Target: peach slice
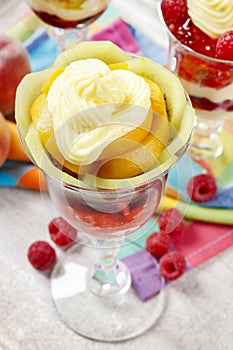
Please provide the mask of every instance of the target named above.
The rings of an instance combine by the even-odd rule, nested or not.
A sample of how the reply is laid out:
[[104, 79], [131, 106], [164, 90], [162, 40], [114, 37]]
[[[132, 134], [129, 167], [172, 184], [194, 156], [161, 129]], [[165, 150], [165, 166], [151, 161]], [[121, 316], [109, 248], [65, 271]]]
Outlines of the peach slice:
[[[134, 143], [135, 147], [128, 151], [108, 160], [104, 160], [100, 166], [96, 176], [103, 178], [108, 179], [122, 179], [132, 177], [146, 172], [154, 166], [159, 163], [159, 158], [162, 152], [165, 148], [169, 138], [170, 132], [169, 121], [168, 123], [167, 119], [156, 114], [154, 118], [151, 130], [147, 137], [140, 143]], [[158, 130], [163, 129], [159, 136]]]
[[[132, 131], [114, 141], [105, 149], [100, 158], [101, 159], [116, 155], [127, 151], [130, 149], [135, 147], [135, 144], [140, 143], [147, 137], [150, 132], [153, 122], [153, 113], [150, 113], [144, 123]], [[146, 82], [149, 84], [151, 92], [150, 98], [151, 102], [151, 109], [156, 112], [168, 119], [166, 108], [166, 104], [161, 90], [160, 90], [159, 86], [148, 79], [145, 78]], [[122, 69], [128, 70], [129, 67], [127, 62], [118, 63], [110, 64], [109, 67], [111, 70]], [[125, 142], [129, 140], [133, 141], [135, 142]]]
[[73, 164], [64, 159], [63, 155], [60, 152], [57, 146], [54, 134], [52, 119], [52, 116], [48, 108], [48, 106], [45, 93], [43, 91], [32, 104], [30, 110], [32, 120], [38, 132], [39, 136], [41, 142], [45, 148], [52, 162], [68, 173], [77, 178], [77, 174], [84, 172], [90, 172], [91, 166], [82, 166], [80, 169], [80, 165]]

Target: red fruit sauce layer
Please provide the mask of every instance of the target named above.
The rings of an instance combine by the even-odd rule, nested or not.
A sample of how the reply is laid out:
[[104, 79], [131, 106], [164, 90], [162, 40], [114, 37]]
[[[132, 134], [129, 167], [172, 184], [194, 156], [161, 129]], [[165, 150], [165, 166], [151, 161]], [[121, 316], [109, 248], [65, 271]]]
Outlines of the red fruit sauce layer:
[[[82, 226], [83, 231], [88, 231], [92, 234], [98, 233], [103, 230], [115, 232], [119, 230], [127, 230], [132, 226], [139, 227], [147, 221], [154, 212], [160, 201], [162, 193], [162, 186], [159, 180], [156, 186], [149, 195], [145, 194], [141, 194], [139, 197], [134, 199], [129, 203], [125, 205], [123, 203], [118, 204], [124, 208], [117, 210], [114, 204], [115, 212], [109, 212], [107, 207], [99, 210], [98, 209], [88, 205], [85, 201], [76, 201], [71, 198], [66, 198], [72, 211], [69, 219], [78, 225]], [[99, 207], [98, 203], [96, 207]]]
[[229, 112], [233, 111], [233, 100], [226, 100], [221, 103], [217, 103], [213, 102], [206, 98], [202, 97], [198, 97], [190, 95], [191, 103], [192, 101], [193, 108], [198, 109], [200, 109], [208, 111], [221, 110]]
[[86, 206], [80, 204], [79, 206], [72, 210], [75, 217], [82, 221], [82, 222], [91, 226], [95, 226], [97, 228], [108, 228], [112, 229], [119, 228], [123, 227], [128, 224], [135, 221], [145, 209], [144, 205], [132, 207], [127, 205], [123, 210], [117, 212], [111, 213], [99, 211]]
[[152, 184], [144, 187], [134, 194], [132, 199], [130, 194], [125, 197], [125, 201], [113, 202], [117, 199], [117, 195], [108, 202], [106, 198], [102, 200], [97, 195], [94, 197], [86, 197], [85, 192], [84, 194], [74, 193], [64, 189], [63, 193], [56, 191], [53, 192], [53, 200], [56, 206], [71, 223], [81, 232], [85, 232], [90, 235], [107, 234], [113, 235], [124, 229], [126, 235], [127, 234], [132, 232], [132, 228], [136, 229], [140, 227], [153, 215], [159, 204], [161, 199], [163, 187], [161, 180], [159, 179]]
[[99, 17], [102, 15], [106, 8], [105, 8], [93, 16], [86, 17], [81, 19], [68, 21], [60, 18], [55, 15], [52, 15], [45, 12], [33, 10], [42, 21], [52, 26], [65, 29], [68, 28], [73, 28], [80, 25], [87, 25], [93, 22]]
[[[176, 55], [177, 63], [177, 75], [181, 78], [187, 81], [197, 85], [201, 87], [206, 87], [211, 88], [216, 90], [215, 95], [218, 93], [217, 91], [233, 83], [233, 65], [229, 67], [229, 64], [214, 62], [216, 63], [211, 63], [204, 60], [200, 58], [194, 57], [192, 55], [179, 53], [177, 51]], [[226, 99], [219, 103], [210, 100], [204, 97], [198, 97], [194, 95], [189, 91], [190, 98], [192, 102], [194, 108], [199, 109], [210, 111], [217, 110], [227, 111], [228, 112], [233, 111], [233, 99]]]

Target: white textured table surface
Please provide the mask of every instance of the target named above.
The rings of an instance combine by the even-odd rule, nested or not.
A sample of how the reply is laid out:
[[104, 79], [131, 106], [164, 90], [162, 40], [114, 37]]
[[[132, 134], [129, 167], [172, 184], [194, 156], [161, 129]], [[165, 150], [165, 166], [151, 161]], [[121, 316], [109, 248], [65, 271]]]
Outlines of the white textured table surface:
[[[155, 326], [142, 336], [126, 342], [114, 344], [110, 344], [91, 341], [81, 337], [68, 330], [59, 320], [50, 297], [49, 280], [46, 276], [36, 271], [28, 264], [26, 256], [28, 246], [34, 241], [40, 239], [48, 239], [47, 227], [49, 219], [41, 199], [40, 193], [26, 190], [1, 188], [0, 193], [1, 206], [0, 213], [0, 350], [110, 350], [114, 349], [118, 350], [178, 350], [233, 350], [233, 250], [229, 249], [220, 255], [197, 268], [193, 269], [168, 287], [168, 300], [166, 308], [159, 322]], [[120, 1], [116, 0], [115, 3], [125, 11], [125, 16], [131, 16], [131, 22], [137, 22], [136, 11], [138, 16], [143, 13], [143, 19], [141, 23], [148, 23], [145, 33], [150, 28], [159, 28], [155, 35], [158, 42], [160, 28], [158, 24], [153, 23], [153, 0], [139, 1], [134, 0]], [[0, 0], [0, 9], [7, 2]], [[131, 7], [132, 12], [128, 12]]]
[[50, 297], [49, 282], [47, 277], [31, 268], [26, 259], [27, 248], [30, 243], [38, 239], [48, 239], [47, 226], [49, 220], [39, 193], [25, 190], [13, 189], [0, 189], [1, 200], [0, 225], [0, 350], [7, 350], [95, 350], [142, 350], [168, 350], [185, 349], [200, 350], [232, 350], [233, 338], [233, 253], [232, 248], [197, 268], [190, 271], [168, 287], [168, 299], [166, 308], [160, 322], [142, 336], [126, 342], [115, 344], [109, 344], [90, 341], [75, 334], [64, 326], [58, 318]]

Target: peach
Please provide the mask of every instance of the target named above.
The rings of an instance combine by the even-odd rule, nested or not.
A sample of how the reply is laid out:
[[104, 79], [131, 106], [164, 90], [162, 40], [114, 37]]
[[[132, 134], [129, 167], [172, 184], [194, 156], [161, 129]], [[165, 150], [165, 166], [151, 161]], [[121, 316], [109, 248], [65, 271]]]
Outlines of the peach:
[[10, 148], [11, 141], [10, 132], [5, 118], [1, 112], [0, 113], [0, 167], [4, 163], [7, 158]]
[[26, 162], [30, 162], [30, 160], [26, 154], [22, 146], [17, 133], [16, 123], [12, 121], [8, 120], [7, 119], [7, 124], [10, 134], [11, 140], [10, 149], [7, 158], [8, 160]]
[[6, 118], [14, 113], [15, 105], [15, 98], [16, 90], [18, 85], [21, 80], [26, 74], [31, 72], [29, 57], [28, 53], [21, 42], [17, 39], [4, 34], [0, 34], [0, 109]]

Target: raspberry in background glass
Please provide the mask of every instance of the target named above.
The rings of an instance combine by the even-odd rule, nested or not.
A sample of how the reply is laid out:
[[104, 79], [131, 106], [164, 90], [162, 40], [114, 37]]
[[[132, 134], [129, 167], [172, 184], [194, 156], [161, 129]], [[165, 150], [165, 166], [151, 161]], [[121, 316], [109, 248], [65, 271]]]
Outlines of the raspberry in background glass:
[[169, 59], [168, 64], [170, 69], [178, 76], [189, 95], [197, 116], [197, 121], [190, 147], [190, 154], [197, 159], [207, 159], [215, 158], [221, 155], [223, 151], [223, 147], [221, 139], [219, 135], [222, 129], [224, 120], [233, 118], [233, 5], [232, 1], [202, 1], [202, 8], [199, 1], [187, 0], [163, 0], [159, 11], [168, 32], [169, 40]]

